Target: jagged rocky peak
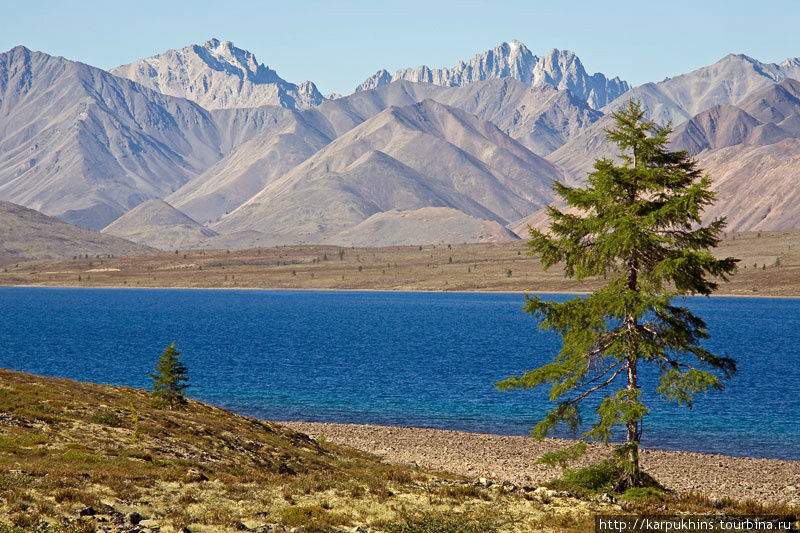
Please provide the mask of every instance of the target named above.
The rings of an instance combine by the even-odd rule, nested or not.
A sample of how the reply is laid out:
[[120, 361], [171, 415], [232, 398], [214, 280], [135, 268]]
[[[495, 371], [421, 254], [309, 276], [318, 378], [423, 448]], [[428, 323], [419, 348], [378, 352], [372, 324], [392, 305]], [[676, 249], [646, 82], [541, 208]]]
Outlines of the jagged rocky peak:
[[526, 83], [530, 83], [532, 69], [538, 60], [523, 43], [513, 40], [509, 42], [505, 42], [485, 52], [475, 55], [469, 62], [460, 61], [454, 68], [444, 68], [432, 69], [425, 65], [417, 67], [398, 70], [392, 75], [384, 69], [380, 70], [357, 87], [355, 92], [373, 89], [400, 80], [429, 83], [444, 86], [462, 86], [475, 81], [498, 78], [513, 77]]
[[360, 92], [375, 89], [382, 86], [387, 85], [392, 82], [392, 76], [386, 69], [381, 69], [368, 78], [354, 90], [356, 92]]
[[325, 98], [320, 92], [314, 83], [310, 80], [306, 80], [297, 86], [297, 92], [301, 99], [305, 105], [304, 107], [319, 105]]
[[580, 60], [573, 51], [553, 49], [541, 57], [534, 68], [534, 82], [558, 85], [565, 77], [572, 77], [587, 76], [586, 72]]
[[531, 84], [533, 67], [537, 64], [539, 58], [532, 53], [524, 44], [515, 40], [504, 43], [482, 54], [477, 54], [466, 66], [468, 70], [477, 67], [481, 79], [512, 77], [527, 84]]
[[591, 108], [599, 109], [631, 88], [629, 84], [617, 77], [609, 79], [601, 73], [588, 74], [579, 58], [573, 51], [553, 49], [538, 60], [533, 72], [533, 79], [530, 85], [550, 85], [562, 90], [566, 89], [588, 103]]
[[780, 69], [787, 69], [800, 71], [800, 57], [791, 58], [787, 59], [779, 64]]
[[286, 83], [276, 72], [265, 65], [258, 63], [256, 57], [252, 52], [238, 48], [230, 41], [220, 41], [216, 38], [212, 38], [201, 45], [191, 45], [193, 52], [203, 59], [210, 68], [217, 70], [225, 70], [256, 83]]
[[501, 44], [485, 52], [475, 55], [469, 62], [460, 61], [455, 67], [449, 68], [432, 69], [427, 66], [398, 70], [391, 77], [386, 70], [380, 70], [356, 88], [356, 92], [373, 89], [400, 80], [429, 83], [444, 86], [462, 86], [478, 81], [501, 78], [514, 78], [530, 86], [548, 85], [561, 89], [567, 89], [596, 109], [601, 107], [629, 89], [629, 85], [618, 78], [608, 79], [601, 73], [589, 75], [576, 55], [570, 51], [562, 51], [554, 49], [541, 58], [535, 55], [520, 41], [513, 40]]
[[33, 52], [23, 45], [16, 45], [9, 50], [6, 54], [12, 57], [17, 56], [21, 54], [25, 56], [29, 55]]
[[446, 86], [461, 86], [471, 82], [495, 78], [512, 77], [530, 84], [532, 70], [538, 59], [526, 46], [516, 40], [509, 43], [502, 43], [496, 47], [483, 53], [475, 55], [469, 62], [460, 61], [454, 68], [431, 69], [426, 66], [396, 71], [392, 80], [403, 79], [410, 81], [425, 82]]
[[307, 82], [297, 85], [282, 79], [276, 71], [259, 62], [252, 52], [237, 47], [231, 42], [212, 38], [200, 45], [191, 45], [178, 50], [173, 50], [112, 69], [112, 74], [130, 79], [165, 94], [187, 98], [196, 102], [207, 109], [250, 108], [268, 105], [278, 105], [289, 108], [306, 108], [318, 105], [325, 99], [313, 83]]

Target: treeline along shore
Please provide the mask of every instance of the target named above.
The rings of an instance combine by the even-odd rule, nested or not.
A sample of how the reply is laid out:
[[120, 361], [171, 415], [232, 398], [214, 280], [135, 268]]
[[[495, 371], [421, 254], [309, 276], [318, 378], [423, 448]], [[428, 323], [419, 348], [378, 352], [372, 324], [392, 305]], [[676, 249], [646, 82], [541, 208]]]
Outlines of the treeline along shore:
[[[80, 254], [69, 258], [6, 262], [0, 266], [0, 285], [106, 287], [361, 290], [553, 292], [587, 292], [601, 285], [601, 280], [591, 280], [581, 283], [566, 279], [558, 266], [544, 272], [537, 258], [528, 256], [524, 240], [505, 243], [447, 244], [367, 248], [314, 245], [228, 250], [177, 250], [147, 255], [120, 257], [98, 254]], [[722, 282], [715, 295], [800, 297], [800, 231], [727, 233], [714, 252], [718, 257], [739, 257], [738, 270], [729, 282]]]

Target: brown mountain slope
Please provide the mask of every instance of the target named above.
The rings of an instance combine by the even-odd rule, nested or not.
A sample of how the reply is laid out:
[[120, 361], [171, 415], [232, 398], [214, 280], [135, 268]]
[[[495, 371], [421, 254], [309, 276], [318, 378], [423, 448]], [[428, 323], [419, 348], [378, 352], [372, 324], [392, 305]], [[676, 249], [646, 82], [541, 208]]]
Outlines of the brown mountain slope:
[[338, 136], [389, 107], [410, 105], [429, 99], [466, 111], [494, 124], [500, 129], [538, 155], [545, 155], [561, 145], [584, 128], [601, 117], [602, 113], [591, 108], [588, 104], [565, 89], [557, 89], [547, 84], [532, 87], [514, 78], [507, 77], [473, 82], [463, 86], [447, 87], [425, 83], [415, 83], [401, 80], [373, 89], [355, 93], [347, 97], [325, 102], [314, 110], [304, 111], [306, 115], [321, 114], [330, 126], [333, 136]]
[[300, 114], [295, 111], [274, 107], [261, 109], [272, 112], [262, 122], [259, 132], [252, 138], [239, 146], [229, 155], [200, 175], [187, 183], [166, 198], [173, 205], [193, 218], [203, 222], [212, 222], [243, 204], [269, 184], [308, 158], [332, 140], [319, 131]]
[[673, 144], [694, 154], [738, 145], [765, 146], [787, 139], [800, 137], [800, 82], [793, 80], [785, 80], [754, 93], [735, 105], [716, 106], [697, 115], [676, 129], [673, 138]]
[[156, 252], [152, 248], [140, 245], [124, 239], [87, 230], [66, 223], [33, 210], [8, 202], [0, 201], [0, 264], [7, 264], [32, 259], [44, 259], [88, 254], [93, 255], [138, 255]]
[[390, 210], [373, 215], [354, 227], [350, 228], [331, 238], [328, 243], [346, 246], [395, 246], [427, 244], [481, 242], [497, 242], [517, 240], [517, 236], [496, 221], [485, 220], [467, 215], [455, 209], [443, 207], [427, 207], [410, 211]]
[[669, 78], [657, 83], [649, 83], [631, 89], [606, 105], [602, 110], [607, 113], [616, 109], [623, 105], [631, 98], [641, 100], [650, 113], [651, 118], [662, 124], [669, 122], [676, 126], [695, 115], [718, 105], [733, 104], [762, 89], [782, 80], [800, 77], [800, 58], [788, 59], [778, 64], [772, 63], [764, 63], [742, 54], [729, 54], [714, 64], [699, 68], [691, 72]]
[[674, 145], [687, 148], [696, 156], [701, 167], [712, 177], [714, 189], [718, 191], [716, 202], [707, 212], [707, 216], [725, 216], [731, 231], [792, 229], [800, 226], [800, 113], [800, 81], [785, 80], [754, 93], [734, 106], [720, 106], [701, 113], [675, 131]]
[[800, 139], [795, 138], [764, 146], [753, 146], [739, 145], [699, 154], [700, 165], [713, 177], [713, 186], [718, 192], [714, 206], [706, 210], [706, 217], [726, 216], [728, 231], [776, 230], [800, 228]]
[[[791, 78], [758, 90], [734, 105], [719, 105], [700, 113], [676, 128], [671, 138], [672, 149], [687, 149], [712, 179], [712, 186], [718, 193], [715, 204], [705, 212], [707, 217], [725, 216], [728, 222], [727, 230], [737, 231], [793, 229], [800, 227], [800, 172], [797, 165], [800, 160], [800, 82]], [[616, 157], [617, 149], [605, 140], [603, 130], [613, 126], [612, 118], [606, 116], [548, 156], [549, 160], [561, 166], [574, 177], [585, 176], [597, 157]], [[532, 223], [542, 222], [533, 216]]]
[[736, 104], [749, 96], [780, 81], [800, 77], [800, 58], [789, 59], [779, 64], [763, 63], [744, 55], [729, 54], [718, 62], [685, 74], [666, 79], [657, 83], [648, 83], [631, 89], [600, 109], [607, 116], [602, 120], [591, 124], [547, 158], [553, 162], [563, 167], [566, 172], [576, 179], [583, 179], [591, 168], [595, 157], [612, 157], [616, 151], [605, 139], [604, 130], [611, 125], [608, 115], [626, 104], [629, 99], [641, 101], [650, 118], [661, 124], [669, 122], [676, 128], [696, 115], [716, 106]]
[[140, 204], [103, 229], [103, 233], [120, 237], [142, 244], [163, 250], [169, 250], [189, 248], [206, 239], [215, 237], [217, 233], [203, 226], [162, 200], [154, 199]]
[[142, 201], [168, 194], [222, 157], [219, 133], [209, 113], [188, 100], [166, 96], [88, 65], [17, 47], [0, 55], [0, 199], [28, 206], [71, 223], [98, 230]]
[[[539, 155], [548, 153], [602, 115], [564, 90], [557, 90], [547, 85], [531, 87], [511, 78], [478, 81], [463, 87], [443, 87], [429, 84], [400, 81], [372, 90], [359, 92], [347, 97], [325, 102], [317, 108], [300, 112], [274, 107], [258, 108], [261, 116], [244, 120], [245, 125], [260, 124], [260, 131], [215, 165], [168, 196], [166, 200], [196, 220], [211, 223], [240, 206], [267, 185], [307, 159], [332, 140], [392, 106], [407, 106], [429, 99], [466, 111], [495, 124], [504, 132]], [[214, 115], [220, 123], [224, 118], [218, 110]]]
[[321, 242], [377, 213], [393, 209], [412, 210], [424, 207], [452, 207], [472, 216], [504, 223], [524, 216], [550, 201], [552, 181], [563, 177], [556, 168], [514, 141], [491, 124], [466, 113], [427, 99], [420, 104], [388, 109], [338, 138], [215, 225], [214, 229], [223, 232], [247, 229], [282, 235], [290, 242]]

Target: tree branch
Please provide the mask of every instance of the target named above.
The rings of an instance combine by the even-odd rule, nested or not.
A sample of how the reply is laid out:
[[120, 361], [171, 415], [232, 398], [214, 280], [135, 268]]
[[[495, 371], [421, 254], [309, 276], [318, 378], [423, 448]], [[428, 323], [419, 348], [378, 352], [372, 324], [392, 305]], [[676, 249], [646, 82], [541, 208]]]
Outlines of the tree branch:
[[[568, 402], [572, 404], [576, 405], [582, 401], [586, 397], [590, 394], [598, 390], [611, 384], [618, 375], [627, 368], [627, 363], [618, 369], [609, 379], [602, 383], [597, 385], [586, 391], [576, 398]], [[613, 366], [609, 368], [609, 370], [614, 367]], [[609, 371], [607, 370], [603, 375]]]

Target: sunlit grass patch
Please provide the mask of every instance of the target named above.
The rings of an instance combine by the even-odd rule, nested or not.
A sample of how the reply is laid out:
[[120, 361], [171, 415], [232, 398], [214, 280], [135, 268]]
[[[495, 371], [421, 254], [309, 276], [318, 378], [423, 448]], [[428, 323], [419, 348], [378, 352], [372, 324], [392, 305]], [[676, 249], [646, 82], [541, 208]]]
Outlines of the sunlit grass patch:
[[292, 506], [284, 508], [279, 511], [281, 522], [290, 527], [302, 527], [309, 531], [328, 531], [331, 527], [349, 523], [347, 517], [341, 514], [332, 512], [319, 505], [307, 505], [305, 506]]
[[107, 408], [103, 408], [94, 412], [90, 417], [89, 421], [96, 424], [100, 424], [116, 428], [123, 427], [124, 424], [122, 416], [115, 411]]
[[400, 520], [386, 525], [386, 530], [390, 533], [491, 533], [499, 531], [502, 524], [498, 519], [487, 516], [477, 516], [465, 513], [427, 511], [423, 512], [411, 513], [402, 512]]

